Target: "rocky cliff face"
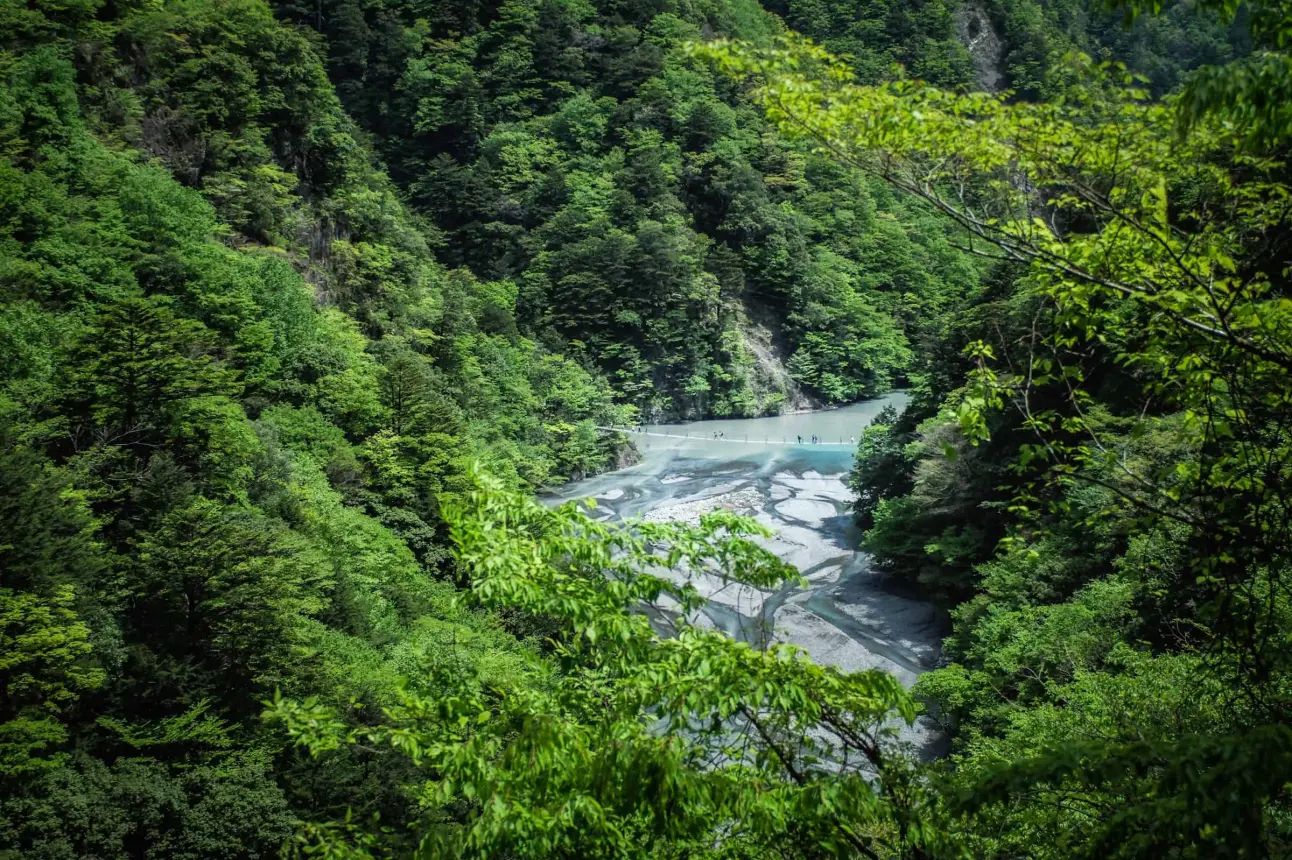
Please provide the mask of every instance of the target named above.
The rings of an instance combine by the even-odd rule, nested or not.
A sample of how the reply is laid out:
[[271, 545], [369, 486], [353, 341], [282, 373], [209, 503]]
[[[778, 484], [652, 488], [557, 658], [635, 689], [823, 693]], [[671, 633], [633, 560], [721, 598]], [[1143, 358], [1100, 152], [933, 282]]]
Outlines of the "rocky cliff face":
[[742, 328], [743, 347], [755, 360], [749, 371], [751, 388], [755, 391], [759, 402], [757, 411], [761, 414], [783, 414], [822, 408], [822, 403], [804, 391], [785, 366], [783, 351], [777, 346], [768, 327], [760, 324], [748, 323]]
[[988, 92], [997, 92], [1003, 87], [1004, 77], [1001, 63], [1004, 50], [1004, 43], [983, 6], [977, 2], [970, 2], [961, 7], [956, 14], [956, 28], [959, 36], [969, 50], [975, 65], [975, 85], [981, 90]]

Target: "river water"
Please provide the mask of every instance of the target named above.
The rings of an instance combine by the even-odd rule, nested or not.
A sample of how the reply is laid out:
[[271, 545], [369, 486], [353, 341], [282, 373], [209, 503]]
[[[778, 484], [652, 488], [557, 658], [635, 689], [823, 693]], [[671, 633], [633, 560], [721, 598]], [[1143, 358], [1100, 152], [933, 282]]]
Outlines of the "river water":
[[[829, 411], [753, 419], [716, 420], [670, 425], [650, 425], [632, 437], [644, 457], [638, 465], [565, 485], [549, 497], [555, 501], [595, 497], [598, 517], [605, 519], [637, 518], [697, 521], [701, 513], [721, 507], [752, 517], [777, 532], [765, 545], [804, 574], [808, 586], [787, 585], [772, 593], [703, 577], [695, 583], [710, 601], [693, 623], [711, 625], [753, 643], [789, 642], [805, 650], [813, 660], [849, 671], [877, 668], [892, 672], [906, 687], [935, 664], [947, 625], [932, 605], [887, 583], [857, 548], [860, 537], [849, 512], [853, 496], [847, 485], [857, 436], [890, 403], [901, 410], [907, 398], [900, 393]], [[926, 717], [912, 727], [901, 727], [899, 734], [926, 758], [940, 753], [941, 738]]]

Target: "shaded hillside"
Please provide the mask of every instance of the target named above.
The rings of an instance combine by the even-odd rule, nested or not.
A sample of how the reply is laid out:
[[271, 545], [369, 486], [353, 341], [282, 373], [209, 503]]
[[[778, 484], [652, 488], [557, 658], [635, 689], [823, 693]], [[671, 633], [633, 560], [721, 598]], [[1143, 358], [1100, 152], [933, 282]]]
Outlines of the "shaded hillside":
[[681, 53], [684, 43], [715, 33], [766, 40], [781, 24], [748, 0], [682, 6], [529, 0], [428, 11], [416, 4], [337, 0], [310, 8], [280, 4], [279, 16], [319, 32], [328, 48], [329, 72], [349, 113], [368, 131], [413, 205], [442, 231], [441, 257], [486, 279], [505, 281], [516, 291], [520, 324], [542, 342], [603, 369], [622, 398], [656, 415], [747, 415], [782, 409], [788, 392], [776, 373], [759, 372], [746, 320], [770, 320], [791, 374], [809, 394], [833, 403], [882, 392], [911, 371], [911, 343], [922, 321], [974, 286], [978, 274], [948, 245], [946, 228], [913, 212], [887, 193], [782, 140], [730, 84]]

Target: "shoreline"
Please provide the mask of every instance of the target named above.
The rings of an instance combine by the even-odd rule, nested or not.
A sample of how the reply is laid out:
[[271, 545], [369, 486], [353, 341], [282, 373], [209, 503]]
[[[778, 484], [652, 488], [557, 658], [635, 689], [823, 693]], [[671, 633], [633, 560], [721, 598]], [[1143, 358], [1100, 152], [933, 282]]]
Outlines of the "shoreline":
[[675, 416], [671, 419], [661, 420], [643, 421], [640, 426], [672, 426], [717, 421], [746, 421], [829, 413], [858, 405], [885, 399], [895, 395], [908, 396], [909, 388], [895, 388], [880, 394], [834, 405], [825, 405], [814, 408], [792, 409], [772, 414], [749, 416], [712, 416], [688, 420]]

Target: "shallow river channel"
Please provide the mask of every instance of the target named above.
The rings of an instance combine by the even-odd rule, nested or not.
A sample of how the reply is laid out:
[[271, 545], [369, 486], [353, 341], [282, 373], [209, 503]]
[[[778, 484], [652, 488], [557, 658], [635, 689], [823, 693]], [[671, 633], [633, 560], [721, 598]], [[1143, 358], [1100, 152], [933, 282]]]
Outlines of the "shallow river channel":
[[[850, 515], [852, 494], [846, 483], [855, 450], [854, 440], [887, 403], [903, 407], [905, 395], [896, 393], [880, 399], [829, 411], [755, 419], [707, 421], [673, 425], [650, 425], [632, 436], [644, 460], [635, 466], [565, 485], [549, 497], [552, 502], [593, 497], [600, 517], [698, 521], [700, 514], [720, 507], [753, 517], [777, 532], [767, 547], [805, 574], [808, 586], [786, 585], [774, 593], [712, 580], [695, 583], [710, 600], [696, 623], [711, 625], [752, 642], [785, 641], [803, 648], [813, 660], [852, 671], [875, 667], [892, 672], [907, 686], [936, 663], [946, 622], [931, 604], [899, 590], [872, 569], [867, 555], [856, 548], [860, 537]], [[930, 720], [900, 732], [926, 756], [937, 755], [942, 743]]]

